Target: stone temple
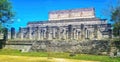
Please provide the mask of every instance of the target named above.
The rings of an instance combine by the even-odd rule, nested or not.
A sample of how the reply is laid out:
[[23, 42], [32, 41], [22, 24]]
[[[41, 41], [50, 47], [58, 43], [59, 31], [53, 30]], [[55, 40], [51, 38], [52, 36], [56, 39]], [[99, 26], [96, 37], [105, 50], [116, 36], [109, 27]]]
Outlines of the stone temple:
[[46, 21], [38, 21], [28, 22], [27, 26], [25, 27], [20, 27], [19, 32], [17, 33], [12, 33], [11, 31], [11, 35], [8, 36], [9, 39], [12, 38], [28, 39], [33, 40], [100, 40], [108, 38], [112, 35], [110, 35], [111, 31], [111, 24], [108, 24], [106, 19], [101, 19], [96, 17], [95, 14], [95, 9], [93, 8], [81, 8], [79, 9], [63, 10], [52, 11], [47, 15], [49, 15], [49, 19]]

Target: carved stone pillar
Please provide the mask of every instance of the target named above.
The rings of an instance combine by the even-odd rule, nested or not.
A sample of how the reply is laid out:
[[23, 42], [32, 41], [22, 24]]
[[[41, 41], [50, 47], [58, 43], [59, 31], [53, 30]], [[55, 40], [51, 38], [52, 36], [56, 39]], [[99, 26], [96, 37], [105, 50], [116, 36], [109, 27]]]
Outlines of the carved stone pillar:
[[46, 39], [49, 40], [50, 38], [50, 27], [46, 26]]
[[[6, 40], [8, 39], [8, 29], [6, 28], [4, 28], [4, 31], [7, 32], [3, 34], [3, 39]], [[14, 34], [16, 35], [16, 33]], [[16, 36], [14, 37], [16, 38]]]
[[68, 39], [68, 30], [66, 30], [66, 39]]
[[10, 39], [11, 39], [11, 30], [9, 31], [8, 32], [7, 38]]
[[85, 28], [85, 39], [89, 38], [88, 37], [87, 28]]
[[75, 41], [76, 37], [76, 28], [73, 28], [73, 38]]
[[55, 39], [56, 37], [55, 33], [56, 35], [55, 31], [56, 32], [55, 28], [52, 28], [52, 38]]
[[63, 35], [65, 36], [63, 36], [66, 41], [66, 28], [64, 28], [64, 34]]
[[23, 31], [21, 27], [19, 28], [20, 34], [20, 38], [23, 39]]
[[88, 38], [87, 36], [88, 40], [90, 37], [90, 33], [88, 29], [87, 31], [87, 34]]
[[43, 40], [43, 34], [44, 36], [43, 30], [41, 27], [40, 32], [40, 39]]
[[78, 40], [81, 40], [81, 34], [82, 34], [79, 30], [77, 33]]
[[29, 32], [29, 36], [28, 34], [30, 41], [32, 38], [32, 34], [31, 36], [32, 32], [32, 27], [28, 27]]
[[76, 40], [78, 40], [78, 30], [76, 30], [76, 31], [75, 34], [76, 32], [75, 38], [76, 36]]
[[40, 40], [40, 27], [37, 27], [37, 40]]
[[15, 28], [12, 27], [11, 30], [11, 39], [15, 39]]
[[94, 38], [97, 39], [98, 37], [98, 26], [96, 25], [94, 25]]
[[46, 29], [43, 29], [43, 39], [46, 39]]
[[60, 39], [60, 27], [57, 27], [57, 39]]
[[60, 33], [61, 36], [61, 39], [65, 40], [65, 31], [64, 27], [61, 31], [61, 35]]
[[81, 39], [82, 41], [85, 37], [83, 36], [85, 36], [84, 31], [84, 24], [81, 24]]
[[68, 25], [68, 37], [69, 39], [73, 39], [73, 26], [72, 25]]

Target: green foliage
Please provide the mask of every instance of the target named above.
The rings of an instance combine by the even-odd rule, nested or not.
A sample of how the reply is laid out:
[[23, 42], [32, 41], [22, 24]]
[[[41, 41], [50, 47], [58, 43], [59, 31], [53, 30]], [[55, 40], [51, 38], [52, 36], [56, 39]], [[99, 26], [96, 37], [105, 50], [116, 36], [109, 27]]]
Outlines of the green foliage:
[[120, 21], [116, 23], [114, 23], [113, 28], [114, 26], [113, 31], [114, 36], [119, 36], [120, 34]]
[[5, 37], [7, 33], [7, 29], [6, 28], [8, 24], [12, 22], [13, 21], [9, 21], [14, 17], [14, 11], [13, 13], [11, 2], [8, 0], [0, 0], [0, 33], [3, 33], [4, 34], [4, 38], [3, 39], [7, 38]]
[[0, 0], [0, 23], [8, 23], [10, 20], [14, 15], [13, 11], [12, 13], [12, 8], [11, 3], [7, 0]]
[[113, 33], [115, 36], [119, 36], [120, 34], [120, 7], [116, 7], [115, 9], [116, 10], [112, 12], [112, 16], [111, 17], [112, 21], [114, 21], [113, 28]]
[[30, 52], [22, 53], [18, 50], [8, 49], [2, 49], [4, 50], [0, 50], [0, 55], [13, 55], [17, 56], [15, 55], [20, 56], [24, 56], [37, 57], [48, 57], [48, 53], [49, 55], [49, 57], [60, 58], [66, 58], [71, 59], [84, 60], [90, 60], [94, 61], [107, 62], [119, 62], [120, 60], [120, 58], [111, 58], [108, 56], [92, 55], [84, 54], [76, 54], [76, 56], [72, 56], [72, 57], [68, 55], [71, 53], [60, 53], [46, 52]]

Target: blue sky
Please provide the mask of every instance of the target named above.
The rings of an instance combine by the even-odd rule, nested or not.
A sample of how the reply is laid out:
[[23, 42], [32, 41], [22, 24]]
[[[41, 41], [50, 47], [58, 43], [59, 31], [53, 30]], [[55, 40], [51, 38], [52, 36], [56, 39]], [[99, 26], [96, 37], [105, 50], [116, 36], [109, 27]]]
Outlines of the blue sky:
[[109, 0], [10, 0], [12, 4], [13, 8], [13, 9], [16, 13], [15, 16], [16, 14], [14, 21], [15, 21], [12, 25], [11, 27], [15, 27], [17, 29], [20, 27], [25, 27], [29, 21], [44, 21], [48, 20], [48, 12], [54, 10], [63, 10], [68, 9], [81, 8], [85, 8], [94, 7], [96, 10], [96, 16], [99, 17], [104, 18], [102, 14], [102, 10], [103, 12], [104, 8], [107, 8], [107, 4], [109, 3]]

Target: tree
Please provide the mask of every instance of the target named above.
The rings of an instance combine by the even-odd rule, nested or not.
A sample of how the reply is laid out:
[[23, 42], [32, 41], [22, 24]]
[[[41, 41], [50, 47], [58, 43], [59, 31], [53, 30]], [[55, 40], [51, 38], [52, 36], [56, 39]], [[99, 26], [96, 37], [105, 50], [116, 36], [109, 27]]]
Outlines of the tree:
[[[115, 36], [119, 36], [120, 34], [120, 0], [110, 0], [108, 4], [109, 5], [105, 5], [107, 6], [106, 9], [102, 10], [104, 11], [103, 14], [108, 17], [109, 20], [110, 18], [111, 23], [112, 21], [113, 27], [113, 35]], [[114, 2], [114, 3], [113, 4], [113, 2]]]
[[6, 23], [10, 21], [10, 20], [14, 15], [13, 11], [12, 13], [12, 8], [11, 3], [7, 0], [0, 0], [0, 23]]
[[0, 32], [5, 33], [5, 31], [4, 31], [6, 27], [6, 25], [10, 23], [12, 21], [10, 21], [14, 16], [14, 12], [12, 10], [12, 6], [10, 1], [6, 0], [0, 0]]
[[115, 10], [114, 12], [113, 10], [111, 17], [112, 21], [114, 21], [113, 28], [113, 33], [115, 36], [119, 36], [120, 34], [120, 7], [116, 7]]

